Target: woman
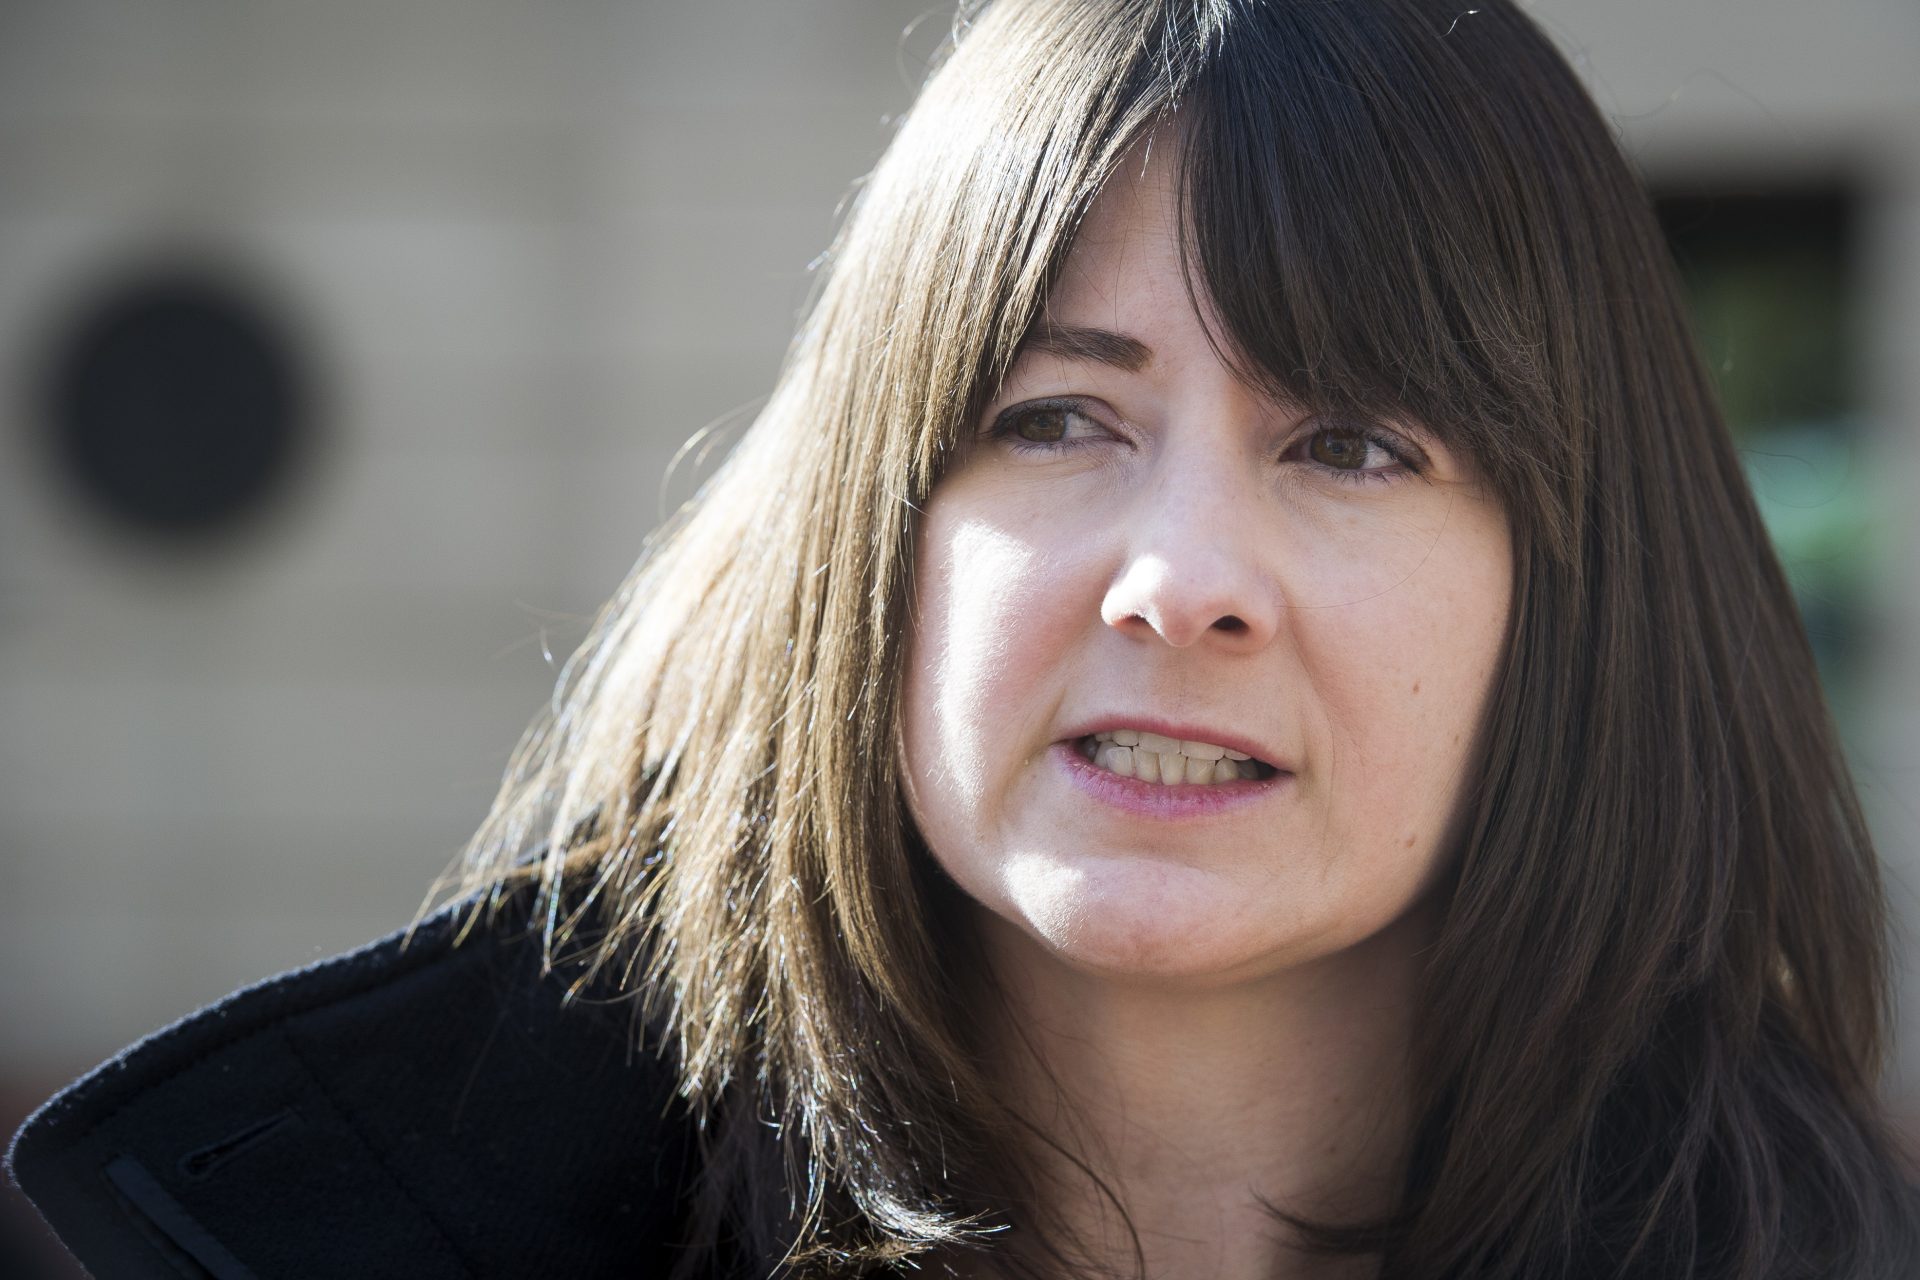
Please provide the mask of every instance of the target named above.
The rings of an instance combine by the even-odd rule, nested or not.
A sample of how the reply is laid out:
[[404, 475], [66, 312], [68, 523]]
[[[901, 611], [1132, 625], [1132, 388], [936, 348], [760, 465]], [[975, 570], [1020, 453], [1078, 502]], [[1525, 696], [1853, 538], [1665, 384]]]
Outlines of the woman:
[[[1902, 1277], [1920, 1267], [1914, 1200], [1874, 1094], [1885, 1034], [1885, 923], [1876, 869], [1794, 609], [1691, 346], [1659, 234], [1606, 128], [1552, 47], [1508, 3], [1002, 0], [974, 14], [855, 207], [769, 407], [715, 480], [650, 550], [576, 658], [455, 877], [460, 901], [412, 939], [238, 998], [59, 1100], [22, 1140], [57, 1228], [132, 1237], [84, 1199], [92, 1169], [163, 1243], [209, 1271], [324, 1270], [286, 1221], [325, 1208], [332, 1249], [352, 1249], [368, 1214], [408, 1272], [859, 1274], [908, 1265], [969, 1276]], [[610, 1065], [605, 1009], [560, 992], [632, 997], [634, 1035], [660, 1053]], [[213, 1123], [198, 1118], [214, 1074], [261, 1096]], [[296, 1196], [264, 1171], [309, 1137], [333, 1154], [297, 1161]], [[486, 1206], [503, 1159], [531, 1189], [499, 1215]], [[246, 1190], [216, 1204], [206, 1181], [244, 1168]]]

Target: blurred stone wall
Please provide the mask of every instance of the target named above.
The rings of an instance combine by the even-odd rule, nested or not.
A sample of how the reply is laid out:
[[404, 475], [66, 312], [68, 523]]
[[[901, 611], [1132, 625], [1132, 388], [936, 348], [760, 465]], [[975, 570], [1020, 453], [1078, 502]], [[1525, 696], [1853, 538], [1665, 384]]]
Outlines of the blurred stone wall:
[[[662, 473], [682, 438], [766, 392], [842, 197], [876, 158], [918, 78], [911, 51], [938, 40], [900, 40], [924, 6], [864, 0], [668, 3], [364, 0], [317, 5], [105, 0], [7, 0], [0, 10], [0, 371], [0, 972], [0, 1072], [57, 1077], [237, 984], [402, 925], [484, 810], [512, 744], [574, 642], [662, 513]], [[115, 529], [52, 468], [33, 418], [48, 356], [80, 309], [119, 275], [156, 263], [188, 263], [257, 299], [294, 333], [314, 387], [312, 444], [280, 493], [241, 528], [184, 546]]]

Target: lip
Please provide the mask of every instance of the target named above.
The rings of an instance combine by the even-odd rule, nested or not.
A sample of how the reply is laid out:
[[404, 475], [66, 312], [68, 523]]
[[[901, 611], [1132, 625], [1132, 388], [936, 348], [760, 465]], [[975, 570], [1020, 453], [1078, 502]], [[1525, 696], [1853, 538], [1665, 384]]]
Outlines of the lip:
[[[1093, 800], [1134, 817], [1165, 821], [1194, 821], [1225, 816], [1260, 803], [1294, 780], [1291, 772], [1277, 772], [1265, 778], [1206, 784], [1161, 784], [1125, 777], [1097, 766], [1080, 755], [1072, 738], [1054, 743], [1047, 754], [1072, 787]], [[1126, 722], [1143, 728], [1138, 721]]]
[[1245, 754], [1275, 770], [1278, 775], [1293, 774], [1294, 768], [1270, 747], [1230, 732], [1192, 723], [1179, 723], [1150, 716], [1105, 715], [1072, 728], [1061, 741], [1071, 752], [1074, 742], [1094, 734], [1122, 729], [1136, 729], [1178, 740], [1205, 742]]

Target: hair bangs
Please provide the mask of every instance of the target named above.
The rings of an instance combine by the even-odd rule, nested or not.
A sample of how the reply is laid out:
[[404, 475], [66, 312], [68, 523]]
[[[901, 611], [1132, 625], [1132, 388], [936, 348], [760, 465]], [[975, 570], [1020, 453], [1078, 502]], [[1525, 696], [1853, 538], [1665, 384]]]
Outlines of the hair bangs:
[[[1178, 109], [1183, 170], [1180, 185], [1191, 290], [1211, 304], [1221, 356], [1251, 385], [1306, 410], [1416, 423], [1476, 465], [1512, 505], [1525, 507], [1527, 463], [1560, 469], [1561, 433], [1538, 428], [1570, 410], [1542, 360], [1557, 302], [1538, 265], [1564, 256], [1552, 242], [1558, 221], [1541, 217], [1527, 184], [1553, 178], [1520, 170], [1522, 150], [1479, 83], [1471, 37], [1486, 35], [1481, 14], [1457, 23], [1387, 21], [1370, 6], [1238, 4]], [[1396, 6], [1436, 17], [1441, 10], [1421, 4]]]

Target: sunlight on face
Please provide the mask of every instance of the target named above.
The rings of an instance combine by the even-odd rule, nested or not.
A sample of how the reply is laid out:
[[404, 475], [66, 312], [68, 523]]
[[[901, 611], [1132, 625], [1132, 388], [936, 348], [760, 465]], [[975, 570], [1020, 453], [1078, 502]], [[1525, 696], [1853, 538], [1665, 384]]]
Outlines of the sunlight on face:
[[1173, 164], [1162, 147], [1146, 167], [1126, 165], [1095, 204], [1047, 306], [1047, 318], [927, 506], [918, 553], [918, 592], [904, 697], [902, 746], [910, 810], [935, 859], [1005, 933], [1082, 970], [1135, 979], [1220, 982], [1256, 977], [1337, 954], [1407, 916], [1431, 884], [1505, 633], [1512, 571], [1506, 518], [1466, 465], [1415, 423], [1314, 419], [1243, 386], [1219, 360], [1188, 297], [1174, 237]]

